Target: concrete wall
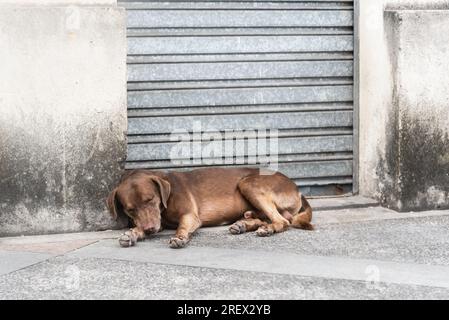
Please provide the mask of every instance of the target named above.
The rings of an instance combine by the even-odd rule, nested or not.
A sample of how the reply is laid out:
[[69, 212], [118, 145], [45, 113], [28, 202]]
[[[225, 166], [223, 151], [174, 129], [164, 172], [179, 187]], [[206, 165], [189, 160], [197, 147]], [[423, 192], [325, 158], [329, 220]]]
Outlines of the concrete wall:
[[[386, 206], [399, 210], [417, 210], [449, 207], [448, 151], [449, 143], [447, 135], [449, 128], [449, 71], [447, 61], [449, 54], [449, 11], [443, 10], [449, 8], [449, 1], [424, 0], [420, 1], [381, 0], [381, 1], [359, 0], [359, 73], [360, 81], [359, 102], [360, 106], [359, 151], [359, 186], [360, 194], [377, 198]], [[418, 11], [400, 11], [394, 14], [391, 10], [418, 9]]]
[[124, 10], [113, 6], [18, 6], [0, 5], [0, 126], [0, 235], [29, 234], [103, 229], [117, 226], [109, 217], [104, 204], [105, 198], [121, 174], [121, 166], [126, 156], [126, 31]]

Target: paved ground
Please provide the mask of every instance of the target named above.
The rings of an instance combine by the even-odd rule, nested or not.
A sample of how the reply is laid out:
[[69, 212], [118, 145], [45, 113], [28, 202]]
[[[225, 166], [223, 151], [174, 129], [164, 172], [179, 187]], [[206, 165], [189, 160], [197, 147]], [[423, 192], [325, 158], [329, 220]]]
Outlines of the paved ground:
[[316, 232], [293, 230], [267, 238], [259, 238], [251, 233], [236, 236], [230, 235], [225, 227], [201, 229], [187, 248], [179, 250], [169, 249], [167, 245], [171, 232], [164, 232], [132, 248], [120, 248], [116, 240], [119, 231], [44, 236], [0, 238], [0, 299], [178, 299], [449, 299], [449, 211], [440, 211], [402, 214], [376, 207], [318, 211], [315, 216]]

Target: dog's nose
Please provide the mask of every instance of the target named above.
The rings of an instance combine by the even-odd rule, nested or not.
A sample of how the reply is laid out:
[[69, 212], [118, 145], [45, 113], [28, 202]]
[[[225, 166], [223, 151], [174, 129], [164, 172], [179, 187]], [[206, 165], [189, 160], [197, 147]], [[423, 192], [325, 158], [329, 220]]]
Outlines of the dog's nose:
[[156, 228], [154, 227], [148, 227], [144, 229], [145, 233], [147, 233], [151, 234], [156, 232]]

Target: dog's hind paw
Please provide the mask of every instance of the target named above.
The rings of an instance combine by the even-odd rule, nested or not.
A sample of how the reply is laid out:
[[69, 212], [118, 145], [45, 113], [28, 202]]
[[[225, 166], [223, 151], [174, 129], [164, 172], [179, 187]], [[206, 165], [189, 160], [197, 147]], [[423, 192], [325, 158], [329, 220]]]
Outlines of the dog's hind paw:
[[230, 233], [235, 235], [245, 233], [246, 231], [246, 224], [241, 221], [237, 221], [229, 227], [229, 231]]
[[172, 248], [176, 249], [185, 247], [186, 245], [189, 241], [188, 239], [180, 238], [176, 237], [172, 237], [171, 239], [170, 237], [169, 244], [170, 248]]
[[274, 230], [273, 229], [266, 226], [261, 226], [263, 227], [259, 227], [256, 231], [256, 235], [260, 237], [265, 237], [270, 236], [274, 234]]

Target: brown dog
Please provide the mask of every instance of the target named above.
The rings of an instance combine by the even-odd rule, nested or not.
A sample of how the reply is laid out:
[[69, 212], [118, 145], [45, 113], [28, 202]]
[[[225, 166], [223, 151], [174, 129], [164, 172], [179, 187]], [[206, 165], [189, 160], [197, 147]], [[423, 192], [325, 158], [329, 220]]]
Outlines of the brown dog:
[[192, 234], [201, 226], [215, 226], [233, 223], [229, 229], [233, 235], [255, 230], [258, 236], [267, 236], [284, 231], [290, 226], [307, 230], [311, 230], [312, 209], [306, 199], [300, 195], [294, 182], [281, 173], [276, 172], [260, 174], [259, 169], [245, 168], [209, 168], [195, 170], [188, 172], [162, 172], [142, 170], [134, 170], [124, 175], [119, 185], [108, 196], [107, 204], [111, 214], [116, 220], [119, 214], [126, 214], [136, 226], [119, 239], [121, 246], [130, 246], [145, 238], [146, 234], [153, 234], [165, 227], [177, 228], [176, 235], [169, 240], [170, 248], [181, 248], [187, 244]]

